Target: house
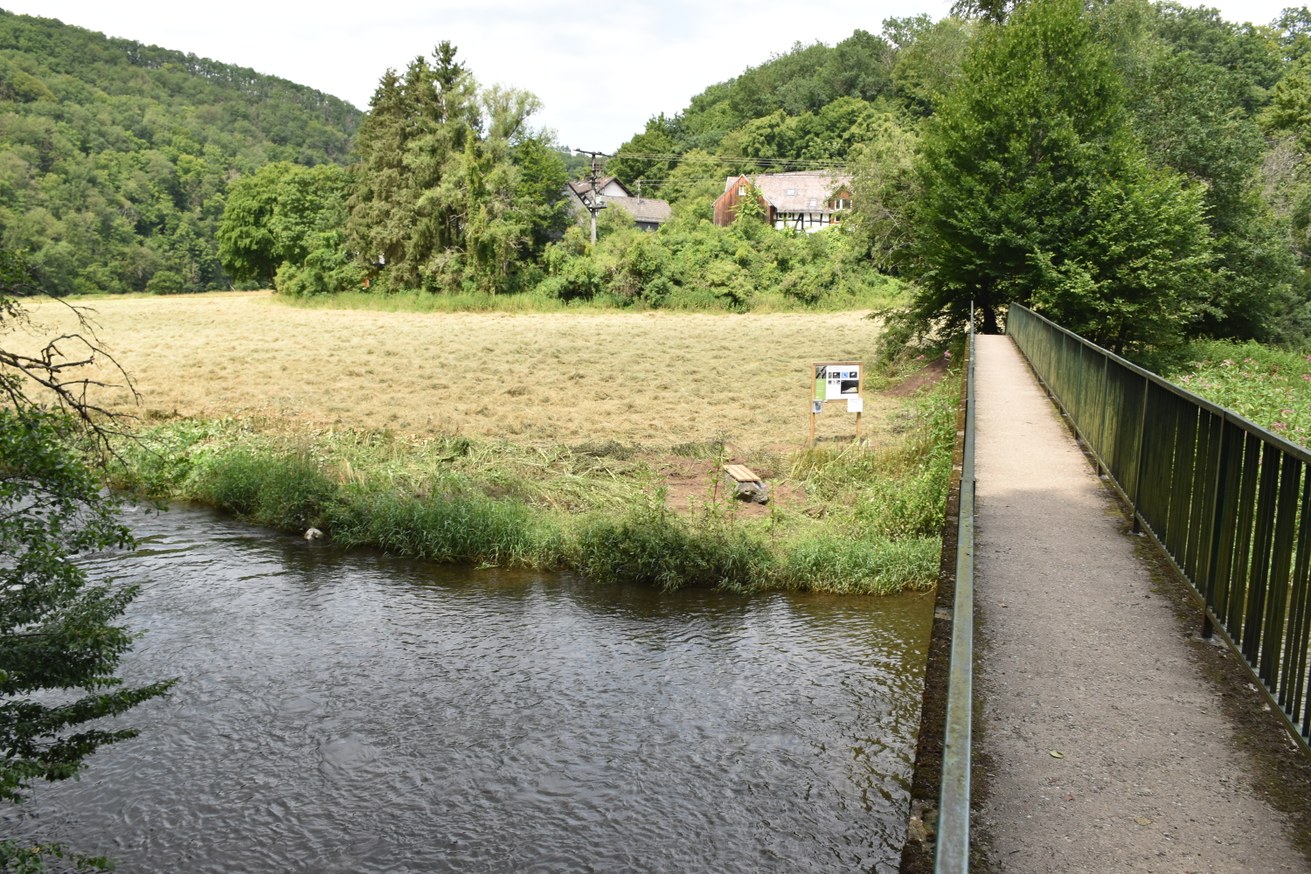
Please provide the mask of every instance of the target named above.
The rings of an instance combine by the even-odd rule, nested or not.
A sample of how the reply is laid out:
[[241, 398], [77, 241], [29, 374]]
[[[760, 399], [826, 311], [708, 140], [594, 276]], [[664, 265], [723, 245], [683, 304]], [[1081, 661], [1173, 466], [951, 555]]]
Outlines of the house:
[[[640, 230], [653, 231], [670, 219], [672, 211], [668, 202], [659, 199], [634, 197], [620, 181], [611, 175], [597, 179], [597, 192], [605, 208], [617, 208], [629, 214]], [[579, 180], [568, 183], [566, 195], [579, 219], [585, 221], [589, 218], [588, 206], [592, 193], [591, 180]]]
[[714, 203], [714, 223], [726, 227], [735, 219], [739, 203], [754, 189], [766, 222], [778, 229], [812, 232], [840, 223], [843, 212], [851, 207], [851, 177], [827, 172], [800, 171], [774, 174], [762, 174], [752, 177], [742, 175], [727, 178], [724, 192]]

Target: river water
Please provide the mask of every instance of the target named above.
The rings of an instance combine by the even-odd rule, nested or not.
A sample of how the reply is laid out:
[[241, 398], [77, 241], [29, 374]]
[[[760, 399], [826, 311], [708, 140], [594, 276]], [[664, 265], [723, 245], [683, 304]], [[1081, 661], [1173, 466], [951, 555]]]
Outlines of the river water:
[[257, 530], [194, 510], [132, 516], [142, 546], [135, 555], [97, 557], [92, 571], [142, 585], [127, 618], [143, 635], [122, 671], [129, 680], [179, 677], [175, 690], [118, 721], [143, 728], [140, 738], [97, 752], [79, 781], [42, 786], [31, 803], [3, 812], [5, 833], [61, 840], [78, 851], [108, 853], [126, 872], [762, 872], [894, 871], [903, 837], [931, 600], [926, 594], [882, 598], [775, 595], [747, 597], [596, 586], [568, 575], [453, 568], [331, 548]]

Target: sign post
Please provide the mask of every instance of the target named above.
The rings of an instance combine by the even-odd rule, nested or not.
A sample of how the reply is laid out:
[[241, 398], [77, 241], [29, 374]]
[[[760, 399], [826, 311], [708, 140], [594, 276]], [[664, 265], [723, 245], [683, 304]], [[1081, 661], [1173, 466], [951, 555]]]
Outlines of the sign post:
[[816, 416], [822, 413], [825, 402], [845, 400], [847, 413], [856, 413], [856, 441], [861, 440], [861, 418], [863, 410], [863, 399], [860, 392], [861, 377], [863, 367], [861, 362], [818, 362], [812, 366], [813, 391], [810, 422], [810, 445], [814, 445], [816, 437]]

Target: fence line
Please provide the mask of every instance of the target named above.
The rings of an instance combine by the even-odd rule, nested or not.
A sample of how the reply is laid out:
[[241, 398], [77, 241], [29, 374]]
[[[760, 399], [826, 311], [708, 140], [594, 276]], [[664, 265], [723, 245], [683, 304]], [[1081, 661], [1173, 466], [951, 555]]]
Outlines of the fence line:
[[969, 871], [973, 685], [973, 584], [975, 468], [974, 463], [975, 423], [975, 354], [974, 333], [971, 328], [967, 333], [965, 407], [955, 577], [955, 589], [952, 613], [951, 651], [943, 744], [942, 769], [935, 855], [935, 874], [964, 874]]
[[1135, 529], [1145, 527], [1200, 596], [1205, 608], [1204, 635], [1218, 629], [1244, 660], [1272, 702], [1305, 746], [1311, 741], [1311, 455], [1300, 447], [1095, 345], [1022, 306], [1011, 305], [1006, 328], [1099, 464], [1132, 507]]

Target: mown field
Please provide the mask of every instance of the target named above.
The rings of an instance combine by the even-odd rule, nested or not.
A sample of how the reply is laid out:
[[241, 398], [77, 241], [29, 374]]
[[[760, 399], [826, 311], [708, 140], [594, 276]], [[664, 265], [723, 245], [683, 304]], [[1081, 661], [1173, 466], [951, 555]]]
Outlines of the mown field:
[[[118, 487], [157, 498], [199, 501], [286, 531], [321, 528], [331, 541], [446, 561], [575, 569], [597, 580], [642, 582], [669, 588], [692, 584], [742, 590], [779, 587], [843, 592], [885, 592], [933, 585], [953, 434], [956, 383], [941, 360], [867, 381], [861, 441], [855, 441], [856, 418], [834, 403], [819, 417], [816, 446], [808, 448], [812, 362], [875, 359], [880, 327], [861, 313], [686, 314], [666, 312], [432, 313], [291, 307], [268, 293], [225, 293], [182, 297], [102, 298], [87, 302], [101, 343], [130, 377], [140, 399], [122, 385], [99, 395], [115, 410], [134, 417], [112, 473]], [[744, 463], [766, 479], [772, 497], [767, 505], [734, 500], [721, 468], [725, 463]], [[34, 338], [75, 328], [75, 315], [61, 302], [34, 305]], [[123, 382], [103, 357], [87, 376]]]
[[[536, 443], [618, 442], [656, 447], [724, 440], [744, 449], [799, 445], [809, 434], [809, 364], [824, 360], [873, 360], [878, 326], [858, 313], [708, 314], [646, 313], [419, 313], [295, 308], [282, 305], [272, 294], [257, 292], [166, 297], [100, 298], [88, 303], [104, 344], [129, 373], [142, 397], [138, 408], [124, 389], [105, 395], [113, 406], [149, 421], [174, 417], [254, 416], [307, 426], [385, 429], [408, 436], [458, 435]], [[38, 322], [54, 330], [72, 327], [71, 314], [60, 304], [35, 306]], [[820, 437], [853, 437], [854, 416], [820, 416]], [[873, 395], [865, 423], [876, 436], [889, 406]]]

